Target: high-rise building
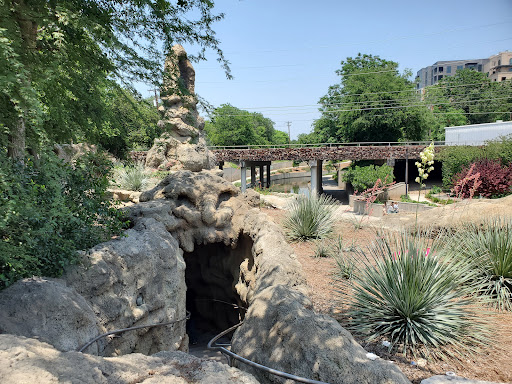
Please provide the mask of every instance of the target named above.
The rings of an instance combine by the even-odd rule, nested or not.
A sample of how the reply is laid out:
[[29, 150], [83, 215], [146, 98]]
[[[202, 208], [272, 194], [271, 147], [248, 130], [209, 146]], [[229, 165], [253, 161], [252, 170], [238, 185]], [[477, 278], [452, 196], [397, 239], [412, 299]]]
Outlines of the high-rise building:
[[420, 69], [417, 73], [417, 89], [420, 89], [436, 84], [445, 77], [454, 76], [457, 70], [464, 69], [473, 69], [480, 72], [486, 72], [485, 67], [490, 60], [488, 59], [475, 59], [473, 60], [463, 60], [439, 61], [430, 66]]
[[512, 52], [508, 51], [504, 51], [490, 57], [488, 63], [484, 66], [484, 71], [488, 73], [489, 78], [493, 81], [503, 81], [512, 79]]

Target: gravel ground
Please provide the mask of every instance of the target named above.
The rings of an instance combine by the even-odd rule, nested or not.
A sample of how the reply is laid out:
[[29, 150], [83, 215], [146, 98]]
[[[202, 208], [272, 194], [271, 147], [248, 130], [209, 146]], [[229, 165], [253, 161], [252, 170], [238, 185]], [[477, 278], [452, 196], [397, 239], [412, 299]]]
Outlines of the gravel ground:
[[[493, 324], [493, 342], [487, 348], [477, 355], [456, 360], [428, 361], [419, 360], [416, 365], [412, 365], [410, 360], [398, 354], [391, 355], [387, 353], [387, 349], [379, 345], [366, 344], [364, 340], [358, 340], [366, 349], [385, 359], [391, 360], [397, 364], [413, 383], [418, 383], [423, 379], [451, 371], [462, 377], [474, 379], [506, 383], [512, 383], [512, 365], [511, 361], [512, 347], [512, 313], [504, 313], [490, 312], [490, 318]], [[314, 242], [291, 243], [291, 245], [302, 265], [311, 289], [311, 296], [316, 310], [336, 317], [340, 313], [336, 301], [336, 294], [333, 283], [334, 261], [329, 258], [315, 258], [314, 254], [316, 246]], [[363, 247], [375, 238], [375, 228], [387, 227], [391, 229], [398, 229], [384, 220], [373, 218], [366, 218], [350, 213], [350, 208], [346, 206], [340, 206], [336, 214], [339, 218], [335, 230], [337, 236], [342, 236], [344, 246], [348, 249], [355, 246]], [[266, 212], [275, 223], [280, 224], [285, 216], [286, 210], [265, 207], [261, 210]], [[274, 200], [274, 205], [285, 206], [283, 202]], [[362, 228], [358, 230], [354, 224], [361, 224]], [[430, 218], [435, 223], [435, 216]]]

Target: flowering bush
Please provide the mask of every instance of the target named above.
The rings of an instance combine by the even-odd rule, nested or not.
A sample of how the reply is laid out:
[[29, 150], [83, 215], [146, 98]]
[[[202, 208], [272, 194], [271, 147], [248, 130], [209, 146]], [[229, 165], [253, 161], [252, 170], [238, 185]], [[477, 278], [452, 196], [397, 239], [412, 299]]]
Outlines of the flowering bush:
[[451, 192], [463, 198], [470, 198], [474, 195], [478, 195], [489, 198], [494, 197], [500, 197], [512, 193], [512, 166], [506, 167], [502, 166], [498, 160], [486, 160], [475, 161], [470, 167], [464, 167], [461, 172], [455, 175], [453, 181], [454, 187]]

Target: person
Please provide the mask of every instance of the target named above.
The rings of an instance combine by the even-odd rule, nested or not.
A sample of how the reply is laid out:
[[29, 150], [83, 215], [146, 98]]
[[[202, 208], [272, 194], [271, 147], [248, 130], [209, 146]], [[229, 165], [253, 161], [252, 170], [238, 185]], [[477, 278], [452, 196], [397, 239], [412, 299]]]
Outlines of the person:
[[387, 206], [387, 213], [389, 214], [394, 213], [393, 202], [389, 202], [391, 203]]
[[397, 202], [395, 201], [393, 204], [393, 209], [394, 213], [399, 213], [399, 207]]

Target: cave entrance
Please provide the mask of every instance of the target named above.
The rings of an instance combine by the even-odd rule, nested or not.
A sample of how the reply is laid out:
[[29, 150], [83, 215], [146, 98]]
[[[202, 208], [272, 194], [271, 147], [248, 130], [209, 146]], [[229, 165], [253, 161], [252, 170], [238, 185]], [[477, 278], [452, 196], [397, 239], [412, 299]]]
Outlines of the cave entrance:
[[252, 251], [253, 241], [248, 235], [241, 234], [235, 247], [227, 246], [222, 243], [216, 243], [204, 245], [196, 245], [193, 252], [184, 253], [186, 268], [185, 276], [187, 288], [186, 301], [187, 310], [191, 313], [191, 317], [187, 324], [187, 331], [191, 345], [204, 345], [214, 336], [243, 320], [247, 306], [246, 298], [249, 287], [255, 273]]

